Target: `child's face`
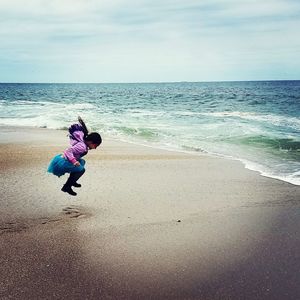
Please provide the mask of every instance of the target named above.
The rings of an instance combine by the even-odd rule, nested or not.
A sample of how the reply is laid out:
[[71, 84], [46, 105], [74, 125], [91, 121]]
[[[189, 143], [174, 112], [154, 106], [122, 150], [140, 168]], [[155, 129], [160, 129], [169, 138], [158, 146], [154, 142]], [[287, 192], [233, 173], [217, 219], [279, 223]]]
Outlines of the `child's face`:
[[100, 145], [97, 144], [91, 143], [88, 145], [89, 149], [95, 149]]
[[86, 142], [86, 143], [89, 149], [95, 149], [100, 145], [90, 142], [92, 141], [90, 141]]

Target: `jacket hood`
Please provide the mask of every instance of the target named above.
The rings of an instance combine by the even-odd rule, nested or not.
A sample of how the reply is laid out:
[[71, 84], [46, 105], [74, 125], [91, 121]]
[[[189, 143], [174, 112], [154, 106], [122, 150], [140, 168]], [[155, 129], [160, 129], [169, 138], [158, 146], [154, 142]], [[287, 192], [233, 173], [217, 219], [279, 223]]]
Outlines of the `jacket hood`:
[[73, 135], [70, 135], [70, 143], [72, 146], [79, 142], [84, 142], [84, 133], [81, 131], [76, 131], [71, 134]]

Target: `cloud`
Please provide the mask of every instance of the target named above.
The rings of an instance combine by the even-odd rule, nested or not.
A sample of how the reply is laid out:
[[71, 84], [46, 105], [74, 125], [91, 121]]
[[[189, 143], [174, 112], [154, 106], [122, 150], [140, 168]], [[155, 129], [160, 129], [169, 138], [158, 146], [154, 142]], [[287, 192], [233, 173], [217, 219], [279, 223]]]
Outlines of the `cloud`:
[[124, 3], [124, 0], [117, 0], [113, 1], [105, 0], [55, 0], [48, 1], [42, 0], [28, 0], [25, 2], [22, 0], [0, 0], [0, 9], [1, 13], [7, 13], [11, 15], [24, 15], [24, 14], [32, 16], [50, 15], [70, 17], [71, 18], [75, 16], [84, 15], [95, 12], [111, 10], [122, 3]]
[[[58, 71], [62, 76], [58, 80], [94, 81], [156, 81], [156, 77], [162, 80], [213, 80], [255, 77], [255, 69], [260, 77], [268, 76], [274, 65], [281, 66], [273, 76], [288, 76], [285, 70], [292, 70], [290, 74], [299, 74], [291, 68], [299, 65], [300, 40], [297, 38], [300, 25], [300, 5], [298, 1], [288, 0], [246, 0], [242, 1], [232, 0], [189, 0], [185, 1], [171, 0], [160, 1], [154, 0], [127, 1], [123, 0], [106, 1], [86, 0], [29, 0], [25, 2], [20, 0], [0, 0], [0, 67], [5, 66], [6, 73], [1, 75], [0, 80], [4, 81], [7, 73], [11, 69], [34, 81], [42, 77], [56, 82]], [[82, 69], [74, 75], [74, 70]], [[250, 70], [247, 76], [245, 70]]]

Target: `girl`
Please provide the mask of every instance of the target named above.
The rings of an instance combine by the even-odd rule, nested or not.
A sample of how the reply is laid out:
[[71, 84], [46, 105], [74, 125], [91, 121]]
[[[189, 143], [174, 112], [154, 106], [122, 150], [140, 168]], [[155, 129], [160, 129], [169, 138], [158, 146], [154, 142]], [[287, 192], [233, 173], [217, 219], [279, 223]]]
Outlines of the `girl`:
[[78, 195], [72, 190], [72, 186], [77, 187], [82, 187], [77, 181], [85, 172], [85, 161], [81, 157], [87, 154], [89, 149], [96, 149], [102, 142], [101, 135], [95, 132], [89, 133], [83, 120], [79, 116], [78, 118], [79, 124], [73, 124], [69, 129], [70, 144], [72, 145], [61, 154], [57, 155], [52, 159], [48, 168], [48, 172], [53, 174], [59, 177], [66, 173], [70, 173], [69, 177], [64, 185], [61, 190], [68, 193], [73, 196]]

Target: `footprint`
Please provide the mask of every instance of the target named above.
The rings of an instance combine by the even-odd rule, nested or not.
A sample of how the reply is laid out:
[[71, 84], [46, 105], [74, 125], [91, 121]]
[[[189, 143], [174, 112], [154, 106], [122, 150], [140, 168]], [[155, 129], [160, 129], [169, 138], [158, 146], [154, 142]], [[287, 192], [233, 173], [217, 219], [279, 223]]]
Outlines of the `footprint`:
[[45, 224], [53, 222], [57, 222], [61, 220], [61, 218], [57, 217], [59, 218], [42, 218], [38, 220], [41, 221], [36, 223], [38, 223]]
[[78, 207], [67, 207], [63, 209], [63, 214], [68, 217], [71, 218], [75, 218], [84, 217], [86, 216], [83, 212], [82, 213]]
[[29, 227], [25, 224], [21, 223], [8, 222], [6, 223], [0, 224], [0, 234], [8, 232], [19, 232], [27, 229]]
[[23, 221], [0, 223], [0, 234], [7, 233], [20, 232], [36, 226], [49, 224], [54, 223], [65, 222], [71, 219], [76, 219], [83, 218], [88, 216], [89, 215], [80, 208], [81, 207], [70, 206], [69, 207], [63, 208], [61, 213], [57, 216], [51, 217], [44, 217], [36, 219], [27, 219], [22, 222]]

